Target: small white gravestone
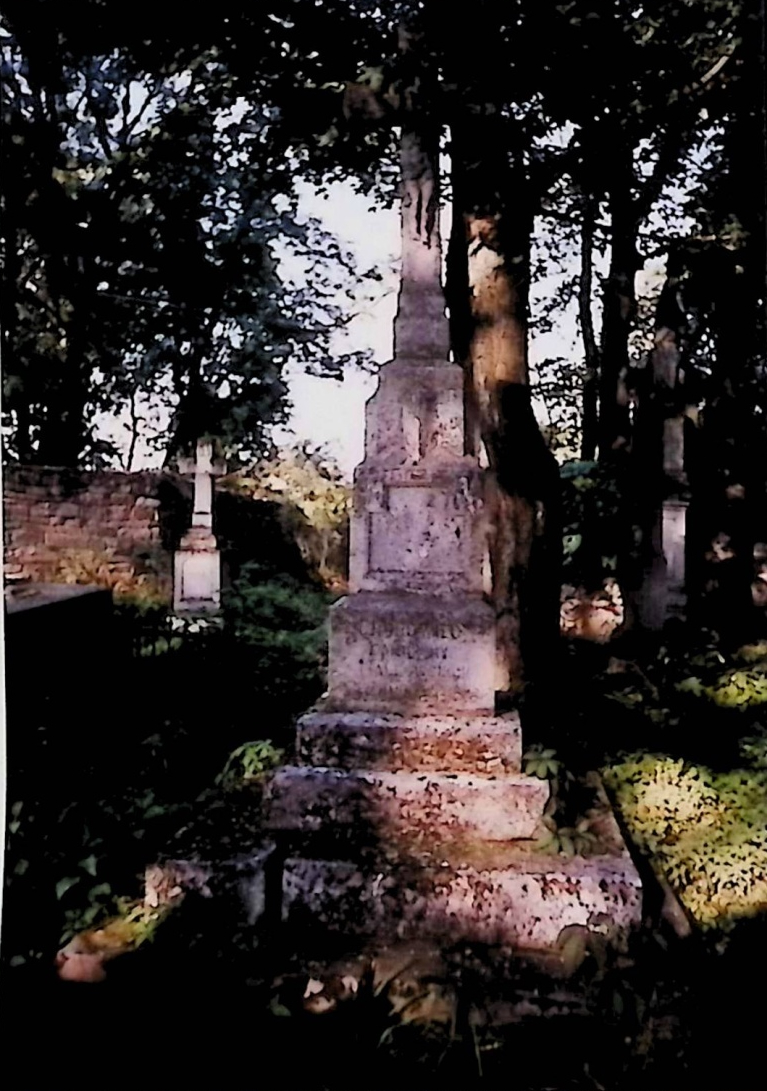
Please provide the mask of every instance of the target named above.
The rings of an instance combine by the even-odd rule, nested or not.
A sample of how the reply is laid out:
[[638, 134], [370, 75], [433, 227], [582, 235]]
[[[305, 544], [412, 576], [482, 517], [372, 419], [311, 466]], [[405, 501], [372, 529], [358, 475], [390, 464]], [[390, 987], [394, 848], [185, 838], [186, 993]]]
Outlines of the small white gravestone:
[[181, 541], [175, 554], [174, 573], [174, 613], [179, 614], [216, 614], [220, 607], [221, 563], [220, 552], [212, 530], [213, 516], [213, 479], [226, 473], [225, 464], [214, 459], [213, 442], [198, 440], [194, 458], [179, 459], [179, 471], [183, 474], [194, 474], [194, 497], [192, 525]]

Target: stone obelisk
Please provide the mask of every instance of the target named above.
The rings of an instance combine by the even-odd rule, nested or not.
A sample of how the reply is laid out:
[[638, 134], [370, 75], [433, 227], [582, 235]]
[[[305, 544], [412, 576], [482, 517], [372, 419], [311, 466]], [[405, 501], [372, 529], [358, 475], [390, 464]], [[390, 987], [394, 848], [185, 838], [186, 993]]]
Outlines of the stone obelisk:
[[395, 330], [395, 359], [383, 367], [379, 386], [366, 408], [365, 459], [357, 469], [350, 539], [350, 595], [335, 608], [331, 625], [328, 707], [416, 714], [427, 710], [493, 714], [495, 619], [484, 593], [490, 590], [483, 497], [484, 481], [476, 459], [465, 455], [463, 373], [459, 365], [449, 362], [449, 333], [442, 288], [438, 180], [424, 141], [412, 130], [402, 136], [402, 274]]
[[[514, 857], [514, 846], [537, 835], [550, 788], [547, 781], [521, 774], [521, 736], [518, 715], [495, 716], [495, 612], [489, 600], [488, 530], [485, 503], [486, 471], [465, 451], [463, 369], [449, 361], [449, 336], [441, 283], [437, 159], [424, 135], [413, 129], [402, 134], [402, 280], [395, 329], [395, 359], [382, 368], [378, 388], [366, 406], [365, 458], [356, 471], [352, 522], [349, 594], [330, 610], [328, 695], [298, 722], [297, 763], [277, 771], [270, 789], [269, 824], [286, 846], [282, 884], [282, 916], [303, 929], [310, 924], [345, 934], [416, 936], [546, 946], [562, 929], [605, 901], [603, 873], [579, 877], [584, 897], [550, 903], [550, 859], [531, 871], [528, 856]], [[636, 891], [629, 880], [622, 905], [636, 910]]]

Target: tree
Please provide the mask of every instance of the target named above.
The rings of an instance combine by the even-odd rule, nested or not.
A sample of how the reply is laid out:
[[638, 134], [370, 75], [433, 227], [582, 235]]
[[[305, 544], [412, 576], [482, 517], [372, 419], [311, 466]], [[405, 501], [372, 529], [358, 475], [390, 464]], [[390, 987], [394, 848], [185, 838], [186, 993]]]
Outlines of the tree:
[[[113, 454], [93, 438], [98, 416], [144, 397], [181, 409], [180, 430], [213, 429], [250, 456], [263, 449], [266, 426], [282, 417], [286, 392], [281, 372], [288, 357], [318, 372], [339, 373], [345, 361], [329, 354], [329, 335], [343, 318], [336, 296], [353, 278], [341, 250], [313, 224], [299, 222], [293, 187], [294, 164], [274, 135], [274, 106], [248, 82], [249, 98], [240, 97], [237, 76], [221, 60], [215, 35], [174, 32], [142, 42], [131, 29], [116, 39], [99, 19], [103, 3], [89, 4], [92, 22], [60, 12], [52, 18], [45, 5], [8, 6], [3, 37], [3, 106], [6, 129], [3, 199], [3, 344], [6, 447], [12, 457], [59, 465], [98, 461]], [[286, 254], [312, 271], [312, 285], [288, 282], [279, 258]]]

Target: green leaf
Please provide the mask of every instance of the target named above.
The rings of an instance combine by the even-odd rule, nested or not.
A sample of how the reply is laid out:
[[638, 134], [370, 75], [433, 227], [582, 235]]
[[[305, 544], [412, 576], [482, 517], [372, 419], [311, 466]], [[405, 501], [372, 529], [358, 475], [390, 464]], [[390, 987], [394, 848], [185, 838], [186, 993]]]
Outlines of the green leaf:
[[582, 963], [586, 955], [586, 939], [581, 933], [577, 932], [568, 936], [563, 945], [561, 951], [561, 958], [565, 971], [568, 975], [572, 975]]
[[60, 879], [57, 883], [55, 888], [57, 901], [61, 899], [64, 895], [70, 889], [80, 881], [80, 876], [74, 877], [67, 877]]
[[560, 833], [559, 838], [560, 852], [567, 857], [571, 857], [575, 855], [575, 846], [572, 838], [567, 835]]
[[89, 899], [95, 899], [99, 897], [111, 895], [111, 886], [107, 883], [101, 883], [89, 890]]
[[26, 859], [20, 859], [17, 863], [14, 869], [14, 874], [21, 876], [26, 872], [29, 866], [29, 861]]
[[98, 914], [101, 911], [102, 907], [98, 905], [91, 905], [81, 914], [81, 924], [83, 927], [87, 927], [91, 925]]
[[582, 544], [582, 534], [571, 534], [563, 536], [563, 551], [566, 556], [572, 555]]
[[291, 1013], [289, 1009], [279, 1002], [278, 998], [275, 998], [270, 1002], [269, 1009], [272, 1014], [278, 1017], [291, 1017]]
[[10, 960], [9, 965], [12, 967], [17, 967], [22, 965], [26, 963], [26, 958], [22, 955], [14, 955]]
[[80, 861], [79, 860], [78, 866], [82, 867], [87, 873], [93, 877], [96, 877], [97, 867], [97, 858], [92, 854]]
[[695, 696], [701, 696], [704, 691], [704, 687], [701, 681], [698, 677], [690, 676], [675, 684], [675, 689], [681, 693], [689, 693]]

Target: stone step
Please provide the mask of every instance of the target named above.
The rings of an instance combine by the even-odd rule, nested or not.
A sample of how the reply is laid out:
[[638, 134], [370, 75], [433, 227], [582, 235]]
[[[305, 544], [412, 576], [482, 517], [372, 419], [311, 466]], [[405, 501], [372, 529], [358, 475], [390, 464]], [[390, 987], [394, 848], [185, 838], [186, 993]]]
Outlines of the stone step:
[[462, 773], [360, 771], [346, 772], [334, 768], [287, 766], [277, 771], [269, 787], [268, 826], [273, 830], [313, 832], [340, 826], [353, 826], [356, 841], [371, 844], [404, 838], [436, 840], [467, 834], [482, 840], [497, 841], [531, 838], [536, 834], [549, 794], [549, 782], [517, 773], [494, 778]]
[[462, 716], [416, 717], [356, 712], [338, 713], [315, 711], [301, 717], [297, 726], [297, 756], [300, 765], [362, 770], [463, 772], [484, 775], [502, 775], [520, 772], [522, 755], [521, 732], [518, 713], [512, 713], [499, 717]]
[[250, 850], [227, 859], [211, 862], [189, 859], [163, 858], [145, 869], [144, 882], [144, 903], [149, 907], [162, 907], [185, 893], [193, 891], [209, 899], [224, 892], [232, 892], [243, 910], [244, 922], [251, 926], [257, 924], [267, 910], [267, 897], [274, 898], [274, 892], [267, 889], [279, 872], [274, 841], [265, 841]]
[[370, 873], [352, 862], [287, 858], [283, 873], [283, 920], [299, 929], [314, 929], [387, 939], [433, 939], [445, 943], [474, 943], [512, 946], [526, 950], [549, 950], [556, 946], [564, 929], [585, 930], [618, 945], [642, 922], [642, 892], [640, 879], [628, 854], [587, 858], [537, 855], [521, 851], [516, 855], [506, 847], [495, 863], [490, 857], [480, 864], [456, 863], [447, 859], [430, 868], [406, 865]]

